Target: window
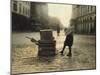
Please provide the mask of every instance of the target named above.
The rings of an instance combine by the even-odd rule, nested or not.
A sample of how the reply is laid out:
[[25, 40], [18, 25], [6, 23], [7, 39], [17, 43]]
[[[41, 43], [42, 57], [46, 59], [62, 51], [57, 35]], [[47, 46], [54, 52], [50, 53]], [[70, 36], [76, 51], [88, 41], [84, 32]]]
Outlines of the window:
[[25, 10], [23, 6], [23, 8], [23, 14], [24, 16], [24, 12]]
[[30, 11], [28, 9], [28, 16], [30, 16]]
[[13, 10], [16, 11], [17, 11], [17, 1], [14, 1], [13, 4]]
[[89, 11], [89, 5], [88, 7], [88, 13]]
[[28, 12], [27, 7], [25, 13], [26, 11], [26, 15], [28, 15], [27, 10]]
[[92, 17], [90, 17], [90, 21], [92, 21]]
[[92, 5], [91, 8], [91, 12], [93, 8], [93, 7]]
[[21, 13], [21, 4], [19, 4], [19, 13]]

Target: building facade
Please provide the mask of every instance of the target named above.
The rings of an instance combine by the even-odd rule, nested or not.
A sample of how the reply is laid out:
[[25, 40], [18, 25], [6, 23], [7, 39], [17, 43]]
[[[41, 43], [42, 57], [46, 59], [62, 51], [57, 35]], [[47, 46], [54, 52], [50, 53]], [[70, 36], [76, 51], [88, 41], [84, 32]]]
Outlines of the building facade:
[[33, 31], [43, 29], [47, 27], [46, 24], [47, 26], [48, 20], [48, 7], [47, 3], [37, 2], [22, 1], [12, 0], [11, 2], [11, 6], [12, 20], [12, 30], [17, 31]]
[[11, 2], [11, 6], [12, 20], [12, 30], [14, 30], [17, 31], [15, 30], [21, 31], [19, 30], [23, 31], [28, 30], [30, 27], [30, 2], [22, 1], [12, 0]]
[[72, 12], [73, 10], [72, 15], [71, 24], [73, 25], [76, 33], [85, 34], [95, 34], [96, 32], [96, 6], [84, 5], [73, 5], [72, 8]]

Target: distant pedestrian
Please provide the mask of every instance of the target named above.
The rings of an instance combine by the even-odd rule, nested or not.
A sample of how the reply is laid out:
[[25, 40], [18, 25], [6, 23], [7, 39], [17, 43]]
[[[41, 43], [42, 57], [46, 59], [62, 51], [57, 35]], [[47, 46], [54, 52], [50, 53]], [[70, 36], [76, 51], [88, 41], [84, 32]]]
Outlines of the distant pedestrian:
[[58, 24], [57, 29], [57, 36], [59, 36], [60, 32], [60, 26]]
[[68, 28], [65, 28], [64, 31], [65, 35], [66, 35]]
[[69, 54], [68, 52], [67, 56], [72, 56], [71, 48], [73, 44], [73, 31], [70, 29], [67, 34], [65, 39], [63, 48], [61, 52], [61, 55], [63, 55], [64, 50], [67, 45], [69, 48]]

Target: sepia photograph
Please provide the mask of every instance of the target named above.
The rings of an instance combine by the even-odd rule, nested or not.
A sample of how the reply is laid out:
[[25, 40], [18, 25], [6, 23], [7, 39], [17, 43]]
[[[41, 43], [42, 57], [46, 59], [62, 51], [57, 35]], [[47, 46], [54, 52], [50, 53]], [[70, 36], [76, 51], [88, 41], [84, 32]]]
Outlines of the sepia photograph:
[[10, 7], [11, 5], [11, 12], [10, 10], [11, 16], [11, 74], [32, 74], [36, 73], [53, 72], [61, 72], [66, 71], [64, 72], [71, 71], [90, 70], [95, 70], [96, 68], [96, 6], [94, 5], [83, 5], [71, 4], [63, 3], [43, 2], [25, 1], [17, 0], [11, 0]]

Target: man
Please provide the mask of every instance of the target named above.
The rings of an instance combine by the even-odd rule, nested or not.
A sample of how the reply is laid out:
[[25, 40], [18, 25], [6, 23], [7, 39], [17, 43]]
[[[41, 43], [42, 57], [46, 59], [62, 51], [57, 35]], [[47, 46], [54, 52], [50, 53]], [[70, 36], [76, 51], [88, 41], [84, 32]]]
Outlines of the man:
[[57, 29], [57, 36], [59, 36], [60, 30], [60, 26], [58, 24]]
[[67, 56], [72, 56], [71, 48], [73, 44], [73, 33], [72, 29], [70, 29], [67, 34], [65, 39], [63, 48], [61, 52], [60, 52], [62, 56], [64, 51], [64, 50], [67, 45], [69, 49], [69, 54], [68, 52]]

